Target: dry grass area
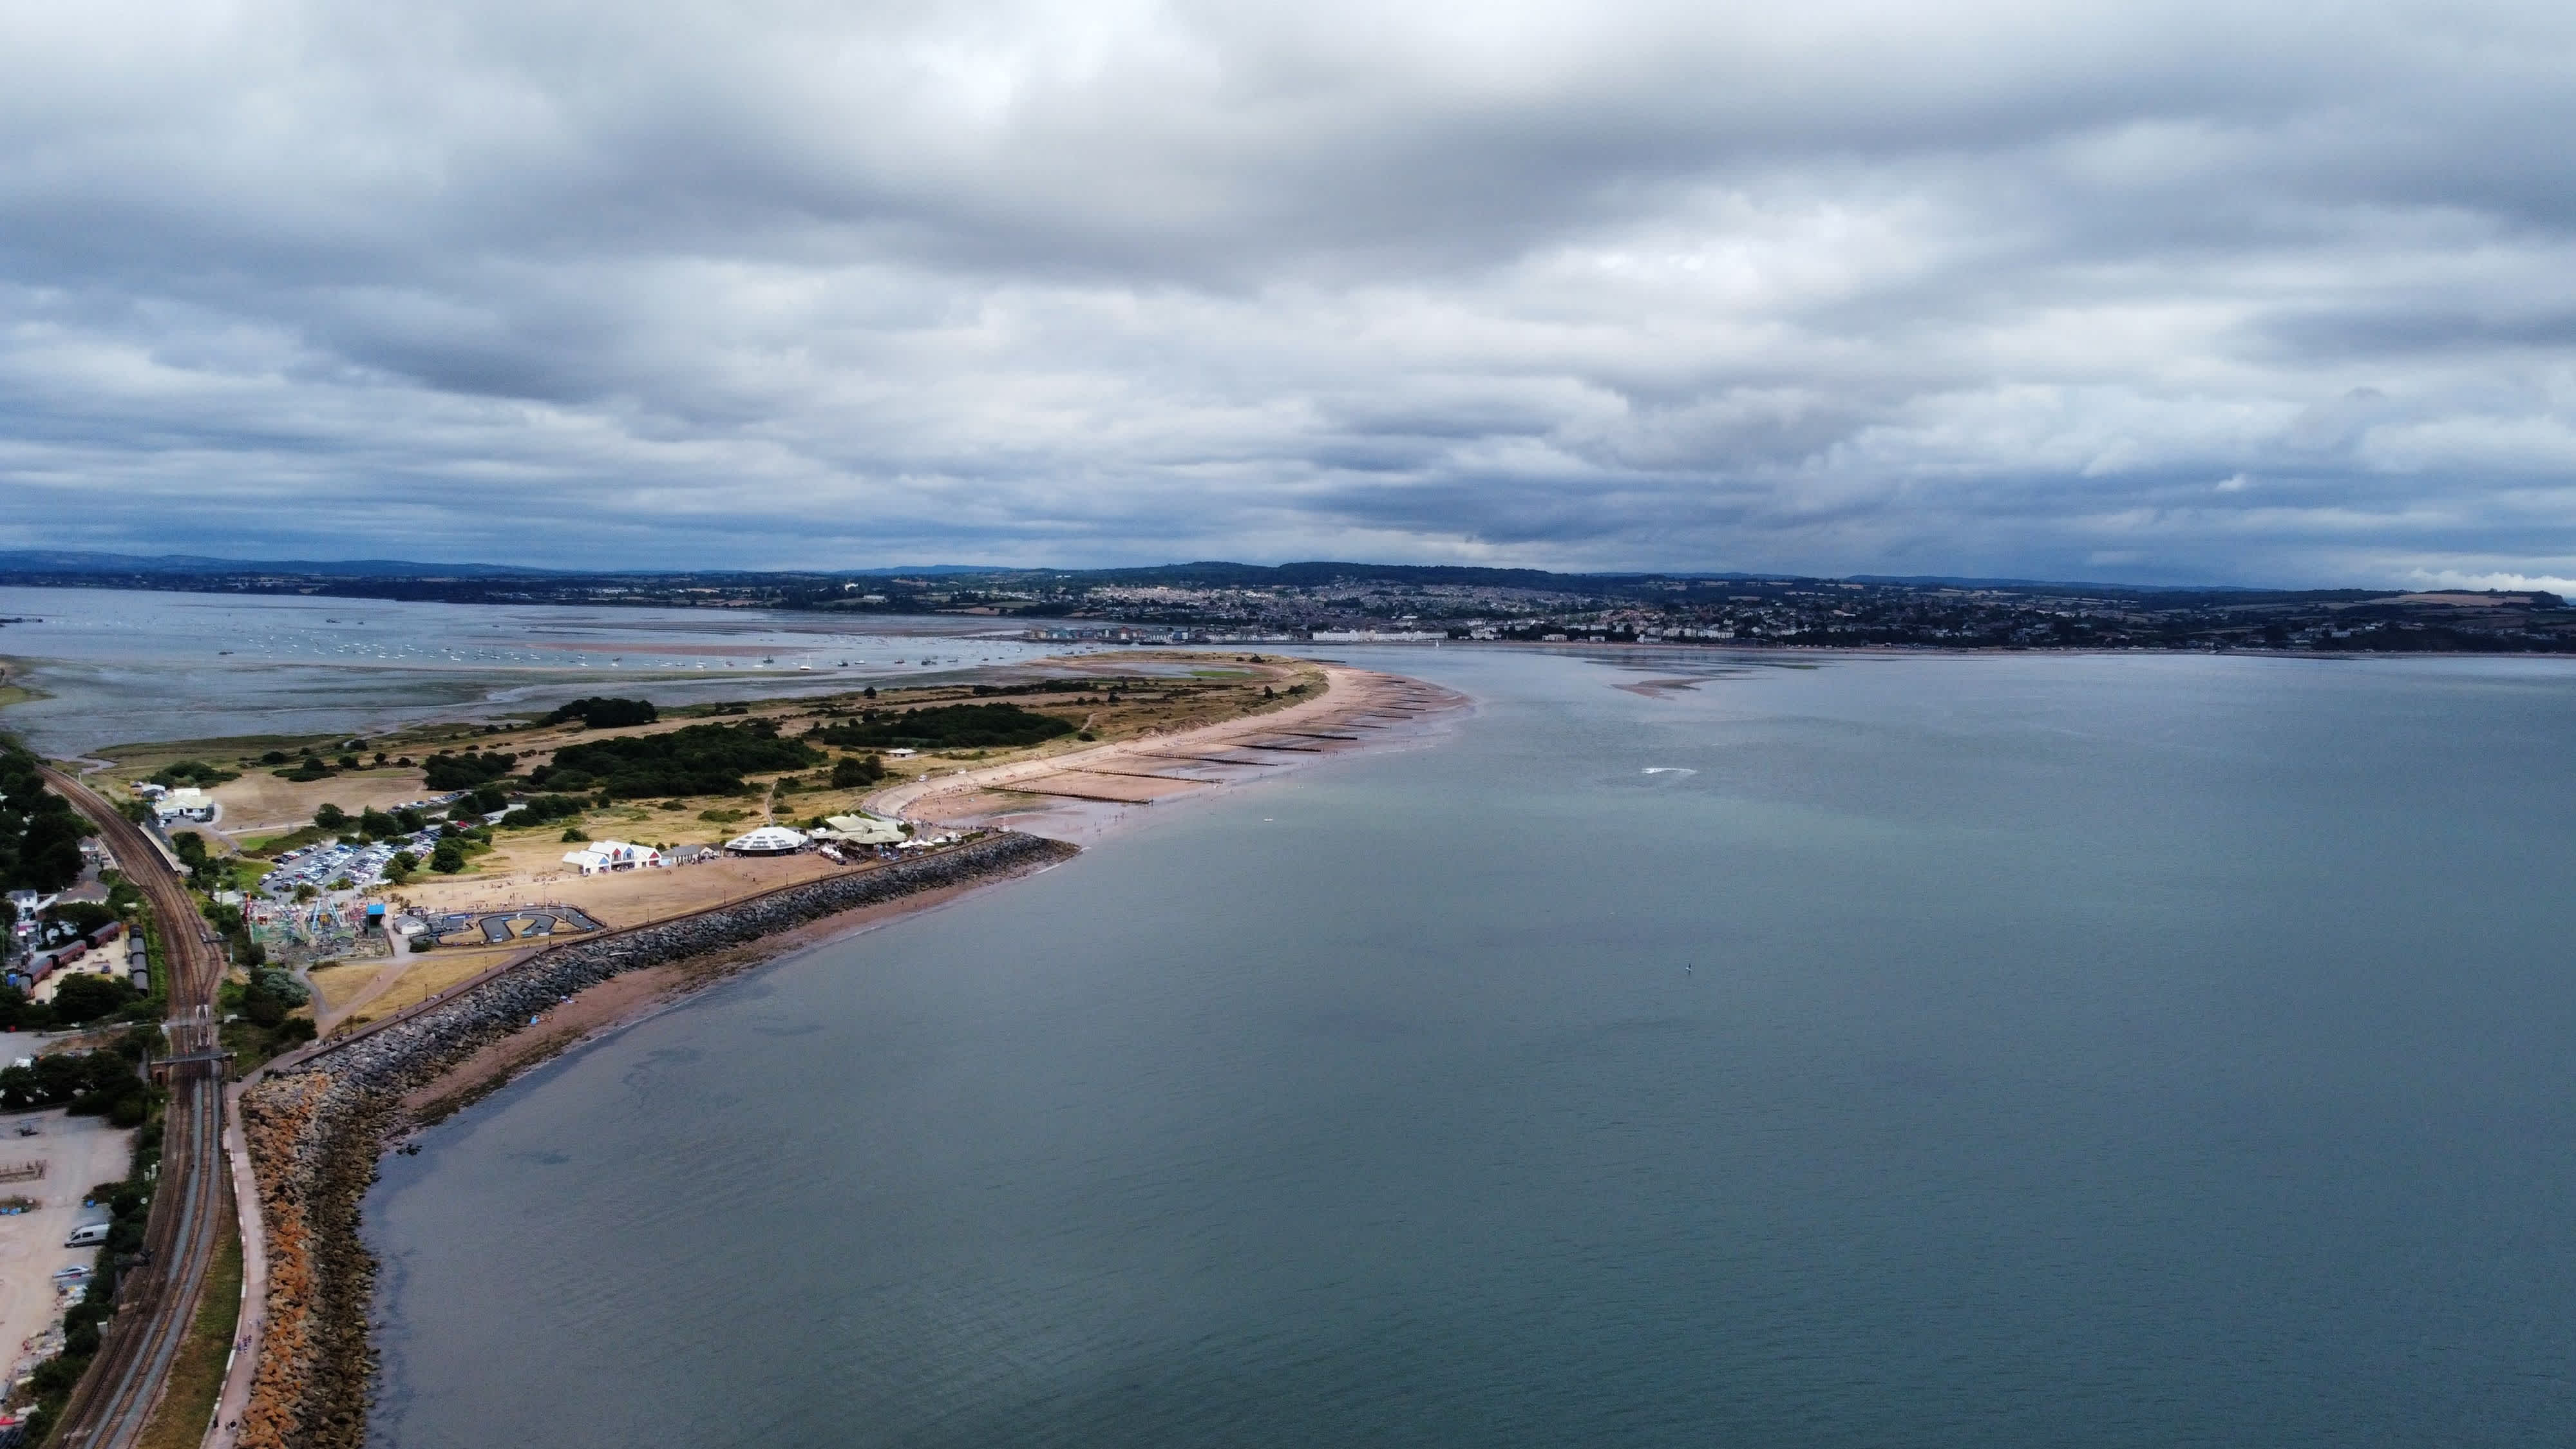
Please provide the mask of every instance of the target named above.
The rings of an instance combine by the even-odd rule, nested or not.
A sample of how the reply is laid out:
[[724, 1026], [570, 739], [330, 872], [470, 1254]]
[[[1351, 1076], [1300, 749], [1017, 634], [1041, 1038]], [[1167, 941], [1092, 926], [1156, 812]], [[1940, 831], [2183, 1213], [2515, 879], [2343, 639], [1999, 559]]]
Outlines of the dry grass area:
[[533, 948], [522, 949], [438, 951], [377, 963], [350, 984], [354, 987], [336, 1004], [327, 1004], [316, 1014], [320, 1029], [327, 1033], [345, 1024], [356, 1025], [381, 1018], [447, 990], [495, 966], [529, 953]]
[[384, 809], [425, 798], [429, 795], [420, 770], [389, 768], [346, 773], [325, 780], [305, 782], [286, 781], [267, 769], [256, 769], [207, 793], [223, 808], [219, 829], [238, 840], [253, 835], [290, 831], [310, 822], [321, 803], [334, 803], [353, 815], [367, 808]]
[[472, 862], [477, 873], [448, 878], [423, 875], [390, 894], [390, 900], [432, 911], [464, 911], [543, 902], [575, 905], [609, 926], [630, 926], [724, 903], [747, 895], [839, 872], [847, 868], [815, 855], [756, 858], [723, 858], [695, 865], [582, 877], [561, 863], [562, 854], [576, 848], [550, 836], [545, 840], [511, 841]]
[[360, 960], [314, 968], [307, 976], [316, 993], [314, 1009], [317, 1020], [329, 1020], [334, 1013], [341, 1011], [392, 964], [384, 960]]

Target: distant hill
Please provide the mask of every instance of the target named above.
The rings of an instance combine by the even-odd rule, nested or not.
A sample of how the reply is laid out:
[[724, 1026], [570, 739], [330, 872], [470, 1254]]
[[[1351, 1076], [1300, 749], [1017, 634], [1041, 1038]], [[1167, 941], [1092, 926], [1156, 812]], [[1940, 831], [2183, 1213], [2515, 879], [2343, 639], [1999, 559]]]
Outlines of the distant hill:
[[2238, 592], [2276, 593], [2282, 591], [2261, 586], [2234, 584], [2171, 584], [2111, 583], [2095, 581], [1919, 575], [1896, 576], [1871, 574], [1845, 575], [1846, 582], [1893, 586], [2065, 591], [2074, 590], [2128, 594], [2150, 594], [2168, 592], [2207, 594]]
[[260, 560], [177, 554], [146, 556], [100, 551], [0, 549], [0, 581], [51, 580], [110, 586], [125, 580], [146, 587], [186, 590], [199, 578], [215, 589], [236, 590], [267, 580], [301, 579], [335, 593], [360, 580], [381, 582], [388, 596], [423, 597], [418, 587], [446, 581], [488, 587], [515, 579], [540, 588], [589, 580], [628, 582], [689, 580], [739, 586], [811, 586], [824, 581], [917, 578], [1063, 581], [1091, 587], [1266, 588], [1314, 589], [1361, 583], [1520, 589], [1554, 592], [1624, 592], [1655, 581], [1777, 583], [1845, 582], [1881, 586], [2048, 592], [2079, 591], [2100, 596], [2139, 597], [2152, 595], [2366, 597], [2388, 590], [2284, 591], [2241, 585], [2124, 584], [1969, 576], [1856, 574], [1838, 578], [1783, 571], [1650, 570], [1567, 573], [1532, 568], [1314, 561], [1264, 565], [1218, 560], [1111, 568], [1069, 569], [957, 564], [848, 566], [816, 569], [565, 569], [483, 563], [400, 560]]
[[271, 573], [324, 578], [561, 577], [570, 571], [468, 563], [428, 563], [399, 560], [310, 561], [306, 560], [247, 560], [188, 555], [141, 556], [104, 552], [49, 550], [0, 550], [0, 573], [88, 575], [129, 574], [171, 576]]

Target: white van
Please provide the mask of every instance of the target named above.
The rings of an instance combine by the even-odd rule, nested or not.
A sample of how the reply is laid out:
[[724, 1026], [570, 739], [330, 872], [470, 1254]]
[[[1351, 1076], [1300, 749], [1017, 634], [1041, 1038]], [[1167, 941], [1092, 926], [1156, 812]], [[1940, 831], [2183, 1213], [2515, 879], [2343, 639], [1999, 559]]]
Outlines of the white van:
[[109, 1234], [112, 1225], [108, 1223], [95, 1223], [76, 1227], [65, 1241], [65, 1247], [85, 1247], [103, 1244]]

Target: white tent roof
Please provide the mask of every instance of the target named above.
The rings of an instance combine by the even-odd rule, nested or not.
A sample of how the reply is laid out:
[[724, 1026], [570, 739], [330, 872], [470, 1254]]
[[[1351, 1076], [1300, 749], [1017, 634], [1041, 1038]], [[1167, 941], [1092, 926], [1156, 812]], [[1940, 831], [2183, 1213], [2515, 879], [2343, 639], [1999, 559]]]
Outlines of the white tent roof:
[[798, 831], [773, 825], [758, 828], [727, 842], [725, 849], [752, 852], [784, 852], [800, 849], [807, 844], [807, 837]]
[[832, 837], [869, 844], [893, 843], [904, 838], [900, 825], [896, 822], [869, 816], [829, 816], [826, 821]]
[[649, 847], [611, 840], [597, 842], [578, 850], [566, 853], [562, 858], [565, 863], [580, 866], [601, 866], [623, 861], [648, 862], [659, 858], [659, 852]]

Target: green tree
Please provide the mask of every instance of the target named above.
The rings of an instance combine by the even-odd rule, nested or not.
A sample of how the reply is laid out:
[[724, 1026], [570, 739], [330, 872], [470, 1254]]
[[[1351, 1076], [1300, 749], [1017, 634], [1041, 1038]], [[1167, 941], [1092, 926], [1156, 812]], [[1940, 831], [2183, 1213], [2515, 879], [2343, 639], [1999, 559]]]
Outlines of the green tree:
[[559, 707], [538, 721], [541, 726], [577, 721], [594, 728], [633, 726], [653, 723], [658, 720], [658, 709], [649, 700], [603, 697], [592, 697], [573, 701]]
[[466, 863], [466, 855], [461, 841], [453, 836], [438, 841], [429, 862], [430, 869], [437, 873], [454, 874], [462, 871]]
[[114, 977], [80, 972], [64, 977], [56, 989], [52, 1002], [57, 1019], [72, 1024], [82, 1024], [113, 1013], [139, 999], [141, 994], [128, 984]]

